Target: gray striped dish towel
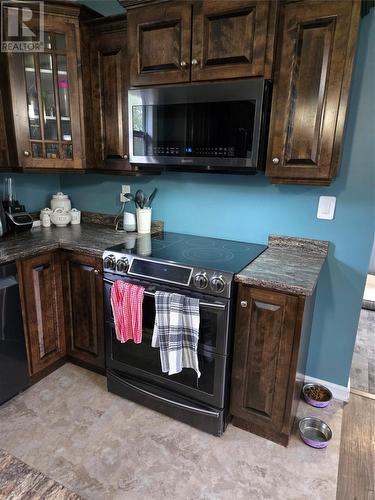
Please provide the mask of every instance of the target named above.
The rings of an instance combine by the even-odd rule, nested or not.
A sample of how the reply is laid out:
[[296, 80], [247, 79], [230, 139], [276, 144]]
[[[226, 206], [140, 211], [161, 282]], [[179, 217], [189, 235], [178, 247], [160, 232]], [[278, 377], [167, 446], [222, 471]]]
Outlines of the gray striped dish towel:
[[195, 370], [199, 379], [201, 374], [199, 370], [198, 361], [197, 350], [199, 335], [200, 316], [199, 311], [199, 299], [197, 299], [174, 293], [156, 291], [155, 296], [155, 300], [156, 316], [152, 340], [152, 347], [159, 347], [162, 371], [171, 375], [181, 372], [183, 368], [191, 368]]

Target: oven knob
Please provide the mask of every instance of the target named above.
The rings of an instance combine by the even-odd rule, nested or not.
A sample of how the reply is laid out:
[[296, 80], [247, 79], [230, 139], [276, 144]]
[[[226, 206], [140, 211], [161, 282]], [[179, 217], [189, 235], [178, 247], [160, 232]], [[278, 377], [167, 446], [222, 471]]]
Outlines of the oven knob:
[[120, 272], [126, 273], [128, 271], [129, 267], [129, 263], [128, 259], [124, 257], [118, 260], [116, 266], [117, 271]]
[[208, 285], [208, 280], [205, 273], [197, 273], [194, 278], [194, 282], [195, 286], [199, 289], [205, 289]]
[[104, 269], [115, 270], [116, 268], [116, 259], [114, 255], [110, 255], [106, 257], [105, 256], [103, 264], [104, 268]]
[[225, 290], [226, 284], [225, 280], [220, 276], [214, 276], [210, 281], [210, 286], [211, 290], [217, 293], [221, 293]]

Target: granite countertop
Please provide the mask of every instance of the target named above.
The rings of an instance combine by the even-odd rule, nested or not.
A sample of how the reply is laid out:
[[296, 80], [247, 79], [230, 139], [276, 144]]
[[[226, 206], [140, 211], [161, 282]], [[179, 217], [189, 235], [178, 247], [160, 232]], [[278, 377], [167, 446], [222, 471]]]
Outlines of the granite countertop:
[[308, 296], [312, 295], [315, 289], [318, 279], [321, 270], [328, 253], [329, 242], [322, 240], [316, 240], [270, 235], [267, 249], [256, 259], [239, 273], [236, 276], [236, 281], [242, 283], [275, 290], [296, 294]]
[[8, 234], [0, 239], [0, 264], [61, 248], [67, 250], [71, 250], [101, 257], [104, 250], [109, 247], [126, 241], [130, 241], [141, 236], [136, 233], [123, 233], [117, 232], [111, 227], [106, 226], [102, 224], [83, 223], [79, 225], [71, 225], [66, 227], [60, 228], [54, 226], [49, 228], [38, 227], [26, 232], [17, 234]]

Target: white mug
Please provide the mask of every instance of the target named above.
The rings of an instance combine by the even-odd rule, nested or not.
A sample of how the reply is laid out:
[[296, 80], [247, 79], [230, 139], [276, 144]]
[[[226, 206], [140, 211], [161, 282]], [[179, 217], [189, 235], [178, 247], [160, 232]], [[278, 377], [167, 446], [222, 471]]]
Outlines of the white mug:
[[80, 211], [75, 208], [74, 208], [70, 210], [71, 218], [71, 224], [74, 225], [76, 224], [80, 224], [81, 220], [81, 211]]

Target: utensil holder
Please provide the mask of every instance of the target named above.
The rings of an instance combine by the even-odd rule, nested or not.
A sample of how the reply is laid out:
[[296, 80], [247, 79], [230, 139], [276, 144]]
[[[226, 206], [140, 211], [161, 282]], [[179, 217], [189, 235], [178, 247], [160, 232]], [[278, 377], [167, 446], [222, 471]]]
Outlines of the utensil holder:
[[144, 208], [142, 209], [138, 208], [137, 210], [136, 208], [137, 228], [137, 232], [141, 234], [146, 234], [151, 233], [151, 219], [152, 209], [150, 208]]

